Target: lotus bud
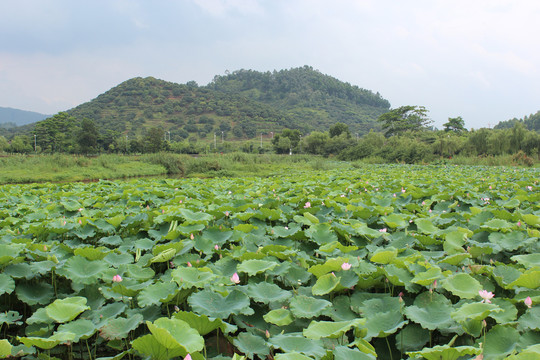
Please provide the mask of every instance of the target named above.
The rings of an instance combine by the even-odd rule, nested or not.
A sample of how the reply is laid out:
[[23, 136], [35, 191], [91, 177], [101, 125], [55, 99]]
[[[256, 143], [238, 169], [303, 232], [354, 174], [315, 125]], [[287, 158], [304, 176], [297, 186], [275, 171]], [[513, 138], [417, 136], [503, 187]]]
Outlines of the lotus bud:
[[524, 301], [525, 305], [529, 308], [533, 307], [532, 306], [532, 300], [530, 296], [528, 296]]
[[231, 281], [232, 282], [236, 284], [240, 283], [239, 275], [235, 272], [231, 277], [230, 279]]
[[345, 271], [350, 269], [352, 265], [350, 263], [346, 262], [341, 265], [342, 270], [346, 270]]
[[113, 276], [112, 281], [115, 282], [122, 282], [122, 280], [123, 280], [121, 276], [117, 274], [118, 275]]

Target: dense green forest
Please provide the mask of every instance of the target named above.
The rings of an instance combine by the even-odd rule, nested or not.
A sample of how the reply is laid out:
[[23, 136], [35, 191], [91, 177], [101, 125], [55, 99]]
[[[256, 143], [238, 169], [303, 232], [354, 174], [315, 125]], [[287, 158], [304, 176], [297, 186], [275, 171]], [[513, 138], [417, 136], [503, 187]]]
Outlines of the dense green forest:
[[495, 127], [495, 129], [508, 129], [513, 127], [517, 123], [522, 123], [528, 130], [532, 130], [540, 132], [540, 110], [534, 114], [529, 115], [524, 117], [520, 119], [515, 118], [505, 121], [499, 122]]

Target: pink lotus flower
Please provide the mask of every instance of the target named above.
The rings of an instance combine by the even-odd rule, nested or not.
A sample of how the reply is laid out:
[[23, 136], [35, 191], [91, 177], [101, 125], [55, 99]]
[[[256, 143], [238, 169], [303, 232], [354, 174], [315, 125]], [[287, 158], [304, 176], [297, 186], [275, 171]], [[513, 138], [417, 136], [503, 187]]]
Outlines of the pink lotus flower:
[[382, 228], [384, 229], [379, 229], [379, 232], [384, 233], [388, 232], [387, 231], [387, 228]]
[[112, 281], [115, 282], [122, 282], [122, 280], [123, 280], [121, 276], [117, 274], [118, 275], [113, 276]]
[[523, 226], [522, 225], [521, 221], [518, 221], [517, 226], [519, 227]]
[[532, 186], [527, 186], [527, 189], [530, 191], [532, 191]]
[[230, 279], [233, 283], [237, 284], [240, 283], [239, 275], [235, 272], [231, 277]]
[[191, 232], [190, 237], [190, 239], [193, 240], [194, 238], [194, 236]]
[[188, 260], [187, 265], [188, 267], [192, 267], [192, 265]]
[[341, 265], [342, 270], [346, 270], [345, 271], [350, 269], [352, 265], [350, 263], [346, 262]]
[[529, 308], [533, 307], [532, 306], [532, 300], [530, 296], [528, 296], [524, 301], [525, 305]]
[[310, 202], [306, 202], [304, 206], [304, 208], [310, 208], [311, 206]]
[[184, 359], [185, 360], [192, 360], [192, 356], [191, 358], [190, 354], [187, 354]]
[[480, 297], [482, 297], [482, 303], [491, 303], [490, 298], [491, 300], [494, 296], [495, 295], [491, 292], [486, 291], [488, 290], [480, 290], [479, 293]]
[[214, 248], [216, 251], [219, 250], [219, 245], [216, 244], [214, 247]]

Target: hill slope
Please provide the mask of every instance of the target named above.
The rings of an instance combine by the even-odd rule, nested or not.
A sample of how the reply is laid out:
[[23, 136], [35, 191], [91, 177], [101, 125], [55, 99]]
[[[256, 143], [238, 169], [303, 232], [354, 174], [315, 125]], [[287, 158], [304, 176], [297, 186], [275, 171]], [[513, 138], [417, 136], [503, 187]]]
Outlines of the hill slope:
[[532, 114], [521, 119], [514, 118], [506, 121], [501, 121], [493, 128], [498, 129], [505, 129], [512, 128], [516, 122], [521, 122], [528, 130], [532, 130], [540, 132], [540, 110], [534, 114]]
[[6, 128], [25, 125], [39, 121], [49, 117], [49, 115], [42, 114], [35, 112], [16, 109], [5, 107], [0, 107], [0, 127]]

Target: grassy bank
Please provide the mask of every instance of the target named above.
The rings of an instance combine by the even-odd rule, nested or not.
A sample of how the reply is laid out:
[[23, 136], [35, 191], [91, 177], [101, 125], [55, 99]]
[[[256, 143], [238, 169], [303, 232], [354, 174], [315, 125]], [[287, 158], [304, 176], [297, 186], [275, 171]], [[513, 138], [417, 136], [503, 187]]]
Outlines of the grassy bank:
[[114, 179], [147, 176], [214, 177], [225, 176], [234, 177], [241, 176], [269, 176], [288, 168], [298, 170], [314, 169], [319, 170], [327, 170], [341, 166], [346, 164], [318, 157], [303, 155], [289, 156], [270, 154], [261, 155], [240, 153], [218, 154], [194, 157], [186, 155], [163, 153], [136, 156], [102, 155], [95, 157], [85, 157], [61, 154], [33, 156], [10, 156], [0, 158], [0, 184], [16, 183], [79, 181], [89, 181], [101, 179]]

